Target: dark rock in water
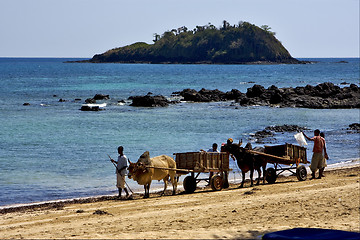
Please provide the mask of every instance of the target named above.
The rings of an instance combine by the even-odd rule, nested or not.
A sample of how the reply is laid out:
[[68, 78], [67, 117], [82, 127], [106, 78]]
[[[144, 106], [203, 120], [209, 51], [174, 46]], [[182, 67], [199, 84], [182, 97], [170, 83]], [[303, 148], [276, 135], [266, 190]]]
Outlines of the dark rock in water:
[[152, 96], [148, 95], [144, 96], [133, 96], [128, 99], [132, 100], [132, 104], [129, 106], [142, 107], [164, 107], [168, 106], [171, 102], [161, 95]]
[[246, 95], [248, 98], [261, 97], [266, 91], [264, 87], [260, 85], [256, 85], [256, 84], [252, 87], [247, 89], [247, 91]]
[[93, 99], [98, 100], [109, 100], [110, 99], [109, 95], [100, 94], [96, 94], [93, 98]]
[[314, 86], [308, 85], [304, 87], [288, 88], [279, 88], [272, 86], [267, 89], [259, 85], [255, 85], [247, 90], [246, 96], [235, 100], [243, 106], [259, 105], [263, 106], [267, 106], [275, 104], [281, 107], [296, 107], [320, 109], [337, 108], [360, 108], [360, 98], [359, 87], [353, 83], [348, 87], [341, 88], [331, 83], [327, 82]]
[[241, 93], [240, 91], [236, 89], [232, 89], [231, 91], [225, 93], [225, 98], [228, 100], [232, 100], [239, 99], [245, 97], [245, 94]]
[[346, 129], [351, 130], [358, 132], [356, 133], [359, 133], [360, 131], [360, 124], [358, 123], [352, 123], [354, 124], [350, 124], [349, 126], [350, 127]]
[[61, 98], [60, 97], [59, 102], [66, 102], [67, 100]]
[[295, 125], [288, 125], [284, 124], [286, 125], [276, 126], [269, 126], [265, 128], [265, 130], [277, 132], [297, 132], [301, 131], [308, 130], [306, 127], [302, 127]]
[[99, 107], [101, 106], [94, 106], [90, 107], [90, 106], [83, 105], [80, 110], [83, 111], [101, 111], [106, 109]]
[[261, 130], [263, 131], [257, 131], [253, 136], [254, 139], [255, 137], [255, 142], [258, 143], [270, 143], [276, 139], [272, 138], [274, 135], [271, 131], [265, 130]]
[[22, 106], [29, 106], [31, 104], [27, 102], [22, 104], [24, 105]]
[[[212, 102], [225, 101], [227, 100], [226, 95], [225, 93], [217, 89], [213, 90], [209, 90], [202, 88], [199, 92], [193, 89], [184, 89], [183, 91], [179, 92], [175, 92], [172, 94], [177, 94], [181, 96], [182, 96], [184, 101], [203, 102]], [[233, 94], [237, 94], [234, 91]]]
[[85, 101], [85, 103], [92, 104], [96, 103], [97, 100], [108, 100], [110, 99], [109, 95], [100, 94], [96, 94], [93, 98], [87, 98]]
[[210, 90], [202, 88], [199, 92], [193, 89], [184, 89], [183, 91], [179, 92], [173, 92], [173, 95], [178, 95], [182, 96], [184, 101], [203, 102], [217, 102], [221, 101], [234, 100], [245, 97], [245, 94], [241, 93], [239, 90], [233, 89], [230, 91], [225, 93], [217, 89], [213, 90]]
[[184, 101], [189, 101], [200, 102], [202, 101], [202, 97], [201, 96], [196, 90], [192, 89], [186, 89], [181, 93], [179, 94], [184, 97]]
[[77, 101], [81, 101], [81, 99], [79, 98], [77, 98], [73, 100]]
[[358, 123], [352, 123], [354, 124], [350, 124], [349, 127], [351, 129], [356, 130], [360, 130], [360, 124]]
[[202, 99], [200, 100], [203, 102], [213, 102], [224, 101], [226, 100], [225, 95], [225, 93], [217, 89], [213, 90], [208, 90], [203, 88], [203, 89], [200, 90], [199, 93]]
[[318, 85], [314, 87], [314, 89], [312, 93], [313, 96], [316, 96], [324, 98], [330, 97], [335, 95], [341, 92], [341, 91], [340, 87], [333, 84], [334, 83], [327, 82]]
[[265, 129], [266, 130], [258, 131], [256, 132], [254, 136], [256, 137], [263, 138], [275, 135], [270, 131]]
[[88, 103], [92, 104], [96, 103], [96, 100], [93, 98], [89, 98], [85, 100], [85, 103], [87, 103], [90, 104]]

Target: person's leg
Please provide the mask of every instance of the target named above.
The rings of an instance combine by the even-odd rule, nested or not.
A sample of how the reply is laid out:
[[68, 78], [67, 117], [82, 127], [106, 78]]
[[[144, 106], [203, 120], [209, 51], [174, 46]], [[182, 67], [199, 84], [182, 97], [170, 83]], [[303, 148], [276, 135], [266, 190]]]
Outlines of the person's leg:
[[312, 159], [311, 162], [310, 168], [312, 172], [310, 180], [314, 179], [315, 178], [315, 174], [317, 170], [322, 168], [323, 166], [322, 167], [322, 162], [323, 158], [322, 153], [313, 153]]
[[317, 179], [321, 179], [321, 178], [323, 174], [323, 168], [320, 168], [319, 171], [319, 175]]
[[126, 194], [126, 197], [130, 196], [129, 195], [127, 188], [125, 186], [124, 190]]
[[315, 153], [314, 152], [311, 160], [310, 170], [312, 171], [312, 172], [310, 180], [315, 179], [315, 174], [317, 169], [317, 165]]
[[323, 165], [321, 177], [325, 177], [324, 173], [323, 175], [324, 170], [327, 165], [327, 162], [325, 156], [323, 160]]
[[126, 188], [125, 187], [125, 176], [123, 176], [119, 174], [119, 179], [118, 177], [119, 183], [119, 197], [121, 197], [121, 191], [124, 190], [126, 194], [127, 197], [128, 195], [128, 193]]
[[122, 189], [121, 179], [121, 175], [117, 173], [116, 176], [117, 174], [117, 181], [116, 185], [118, 189], [118, 197], [121, 197]]
[[323, 174], [324, 166], [325, 161], [324, 161], [325, 159], [322, 153], [320, 156], [319, 154], [319, 159], [317, 168], [319, 169], [319, 174], [318, 179], [322, 179], [321, 178]]

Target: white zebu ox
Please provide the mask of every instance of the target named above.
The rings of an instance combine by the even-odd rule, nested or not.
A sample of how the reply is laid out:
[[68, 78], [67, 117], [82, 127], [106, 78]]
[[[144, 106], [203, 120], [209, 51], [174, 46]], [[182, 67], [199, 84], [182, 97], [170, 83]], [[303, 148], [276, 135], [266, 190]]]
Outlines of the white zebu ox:
[[[144, 198], [149, 198], [149, 191], [152, 180], [163, 180], [165, 184], [164, 189], [162, 196], [164, 194], [167, 187], [167, 183], [170, 176], [170, 178], [173, 188], [173, 195], [175, 194], [177, 187], [177, 182], [175, 177], [176, 173], [176, 163], [173, 158], [165, 155], [158, 156], [151, 158], [149, 152], [145, 151], [140, 157], [136, 163], [129, 162], [128, 172], [129, 171], [128, 177], [133, 179], [135, 181], [140, 185], [144, 185], [145, 193]], [[175, 170], [169, 170], [173, 168]]]

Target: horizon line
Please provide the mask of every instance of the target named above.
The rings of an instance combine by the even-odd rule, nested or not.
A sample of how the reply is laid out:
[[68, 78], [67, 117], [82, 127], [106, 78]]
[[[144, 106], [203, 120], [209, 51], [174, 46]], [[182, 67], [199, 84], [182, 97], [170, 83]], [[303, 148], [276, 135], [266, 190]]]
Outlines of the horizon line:
[[[90, 59], [93, 57], [77, 57], [57, 56], [0, 56], [0, 58], [54, 58], [52, 59], [59, 58], [73, 58], [80, 59]], [[333, 57], [329, 57], [330, 56], [326, 57], [292, 57], [296, 59], [307, 58], [319, 58], [317, 59], [326, 58], [360, 58], [360, 56], [354, 56], [348, 57], [350, 56], [342, 57], [337, 56]]]

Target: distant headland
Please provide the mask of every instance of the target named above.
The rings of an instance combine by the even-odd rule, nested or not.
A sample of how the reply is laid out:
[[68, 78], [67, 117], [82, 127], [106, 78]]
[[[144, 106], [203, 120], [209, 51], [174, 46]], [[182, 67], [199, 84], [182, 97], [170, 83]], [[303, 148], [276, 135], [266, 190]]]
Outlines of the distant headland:
[[270, 31], [270, 27], [266, 25], [259, 27], [253, 24], [246, 22], [240, 22], [236, 25], [230, 25], [227, 21], [223, 21], [222, 26], [218, 28], [211, 24], [203, 26], [197, 26], [192, 31], [185, 26], [165, 32], [162, 35], [154, 34], [153, 44], [149, 44], [142, 42], [138, 42], [130, 45], [109, 50], [104, 53], [94, 55], [91, 59], [79, 62], [102, 63], [152, 63], [185, 64], [277, 64], [281, 63], [292, 64], [306, 63], [293, 58], [290, 54], [276, 37], [274, 32]]

